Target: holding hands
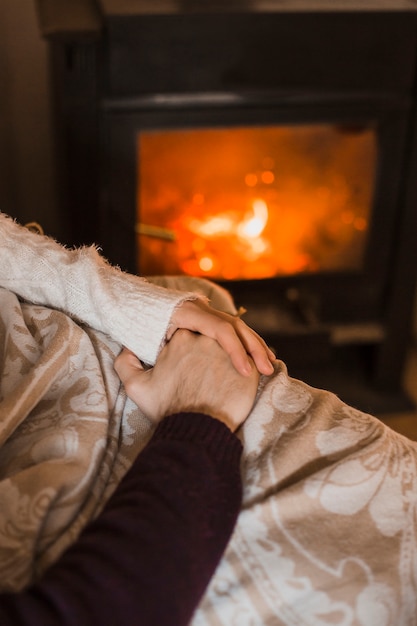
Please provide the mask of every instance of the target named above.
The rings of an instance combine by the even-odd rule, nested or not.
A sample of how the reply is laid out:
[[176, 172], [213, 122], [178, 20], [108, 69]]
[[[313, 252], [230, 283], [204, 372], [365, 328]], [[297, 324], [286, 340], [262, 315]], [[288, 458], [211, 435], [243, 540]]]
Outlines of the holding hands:
[[237, 371], [228, 355], [215, 339], [185, 330], [178, 330], [162, 350], [154, 367], [146, 370], [134, 354], [125, 348], [115, 361], [115, 368], [125, 388], [127, 394], [139, 407], [150, 420], [157, 423], [167, 415], [182, 412], [201, 412], [218, 419], [234, 431], [242, 424], [250, 412], [255, 400], [259, 378], [259, 374], [251, 358], [249, 356], [250, 373], [243, 375]]
[[184, 301], [175, 311], [171, 319], [171, 324], [167, 336], [168, 341], [178, 329], [187, 329], [201, 334], [216, 340], [229, 356], [235, 368], [244, 376], [250, 376], [252, 369], [253, 362], [260, 374], [271, 375], [274, 370], [272, 363], [277, 359], [274, 354], [268, 347], [262, 338], [244, 322], [241, 318], [216, 310], [201, 300]]

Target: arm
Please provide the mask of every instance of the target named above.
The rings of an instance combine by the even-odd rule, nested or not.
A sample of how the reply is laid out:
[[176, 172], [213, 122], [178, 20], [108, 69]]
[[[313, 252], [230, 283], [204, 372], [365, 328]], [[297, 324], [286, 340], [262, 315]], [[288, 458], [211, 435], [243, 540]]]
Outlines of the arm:
[[0, 212], [0, 285], [29, 301], [62, 310], [82, 322], [109, 335], [119, 343], [128, 347], [147, 363], [154, 363], [165, 338], [174, 309], [185, 300], [196, 298], [195, 294], [170, 290], [148, 283], [145, 279], [125, 273], [107, 263], [93, 247], [69, 250], [47, 237], [30, 232]]
[[0, 212], [0, 285], [29, 301], [62, 310], [82, 322], [111, 336], [114, 340], [128, 348], [146, 363], [153, 365], [161, 348], [177, 329], [184, 328], [205, 334], [214, 339], [225, 349], [237, 369], [245, 375], [250, 375], [250, 367], [247, 355], [251, 355], [260, 372], [269, 375], [273, 370], [271, 363], [275, 358], [262, 339], [239, 318], [214, 310], [195, 293], [171, 290], [152, 284], [137, 276], [125, 273], [107, 263], [93, 247], [69, 250], [47, 237], [30, 232]]
[[0, 623], [4, 626], [82, 626], [139, 623], [143, 626], [182, 626], [188, 623], [219, 561], [230, 536], [240, 507], [241, 489], [239, 463], [242, 445], [224, 424], [205, 415], [184, 413], [168, 417], [162, 421], [150, 442], [125, 477], [100, 516], [84, 532], [76, 544], [69, 549], [39, 584], [20, 594], [0, 596]]
[[215, 340], [186, 331], [178, 331], [162, 351], [154, 368], [145, 371], [129, 351], [123, 351], [118, 358], [115, 367], [129, 395], [157, 426], [154, 436], [126, 475], [99, 517], [83, 533], [80, 538], [47, 573], [43, 580], [21, 594], [0, 596], [0, 623], [5, 626], [89, 626], [93, 624], [139, 623], [143, 626], [186, 626], [220, 559], [234, 526], [241, 500], [240, 464], [241, 444], [232, 432], [246, 419], [254, 403], [259, 376], [253, 363], [248, 378], [239, 374], [224, 351]]

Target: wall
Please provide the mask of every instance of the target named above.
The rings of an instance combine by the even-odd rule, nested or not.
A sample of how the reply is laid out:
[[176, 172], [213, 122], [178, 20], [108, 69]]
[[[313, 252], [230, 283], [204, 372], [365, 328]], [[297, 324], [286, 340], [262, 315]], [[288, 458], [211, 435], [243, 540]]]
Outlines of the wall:
[[51, 118], [51, 105], [49, 92], [47, 48], [39, 33], [34, 0], [0, 0], [0, 209], [23, 222], [34, 220], [39, 221], [48, 233], [59, 238], [61, 234], [60, 218], [55, 209], [55, 199]]

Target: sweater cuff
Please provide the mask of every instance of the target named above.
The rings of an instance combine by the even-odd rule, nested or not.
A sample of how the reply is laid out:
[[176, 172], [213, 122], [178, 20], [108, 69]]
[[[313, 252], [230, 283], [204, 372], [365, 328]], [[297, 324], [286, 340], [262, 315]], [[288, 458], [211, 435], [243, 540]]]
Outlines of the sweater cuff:
[[229, 462], [239, 462], [242, 454], [243, 447], [241, 442], [222, 421], [201, 413], [184, 412], [168, 416], [163, 419], [157, 427], [150, 443], [160, 440], [175, 440], [186, 441], [201, 445], [210, 455], [220, 462], [227, 458]]

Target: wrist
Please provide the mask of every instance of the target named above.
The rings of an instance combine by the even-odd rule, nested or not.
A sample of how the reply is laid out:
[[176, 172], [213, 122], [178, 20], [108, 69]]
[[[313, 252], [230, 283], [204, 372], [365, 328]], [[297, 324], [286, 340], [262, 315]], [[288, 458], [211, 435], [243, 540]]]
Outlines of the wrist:
[[225, 423], [220, 420], [203, 413], [191, 411], [189, 412], [179, 412], [165, 417], [158, 425], [152, 438], [151, 442], [162, 440], [160, 439], [187, 441], [198, 444], [218, 461], [225, 460], [239, 462], [243, 448], [241, 442]]

